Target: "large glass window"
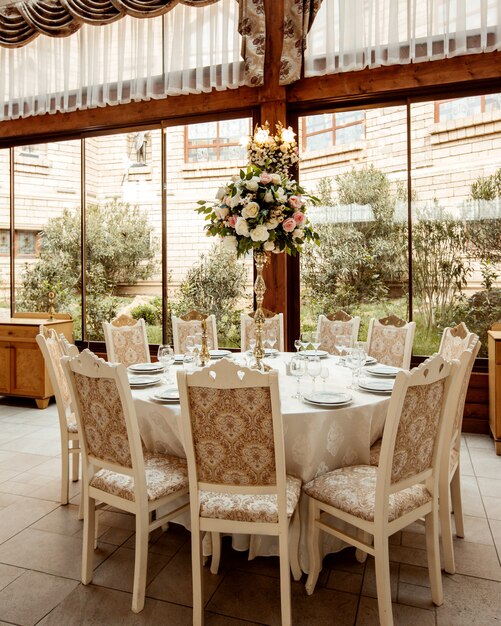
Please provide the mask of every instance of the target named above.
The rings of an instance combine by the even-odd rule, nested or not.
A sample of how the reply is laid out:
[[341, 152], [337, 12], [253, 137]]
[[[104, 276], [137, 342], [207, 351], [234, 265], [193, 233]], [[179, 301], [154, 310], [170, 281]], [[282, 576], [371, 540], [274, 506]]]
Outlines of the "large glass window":
[[364, 139], [365, 134], [364, 115], [364, 111], [359, 110], [352, 111], [311, 115], [303, 118], [303, 147], [304, 152], [327, 149], [336, 146], [353, 143]]
[[103, 340], [102, 323], [123, 313], [146, 320], [149, 343], [162, 343], [162, 261], [161, 131], [158, 129], [146, 132], [140, 131], [96, 137], [85, 140], [86, 200], [86, 339]]
[[[216, 317], [220, 346], [235, 347], [240, 346], [240, 312], [249, 310], [252, 305], [252, 258], [237, 262], [232, 254], [227, 253], [217, 239], [206, 237], [204, 230], [204, 216], [195, 212], [198, 200], [215, 201], [217, 190], [229, 182], [239, 167], [245, 167], [247, 163], [246, 151], [242, 147], [251, 129], [252, 119], [247, 117], [235, 120], [170, 127], [166, 129], [167, 253], [169, 314], [182, 315], [194, 309], [207, 313], [214, 313]], [[222, 152], [220, 159], [232, 158], [237, 160], [231, 163], [219, 163], [217, 169], [208, 170], [206, 164], [182, 162], [177, 156], [185, 138], [206, 138], [209, 132], [220, 138], [226, 137], [227, 145], [232, 143], [238, 147], [238, 152]], [[218, 150], [225, 148], [221, 142]], [[216, 150], [216, 142], [211, 149]]]
[[81, 316], [81, 287], [80, 280], [81, 234], [80, 211], [81, 201], [80, 186], [81, 174], [80, 141], [75, 140], [14, 148], [14, 178], [15, 278], [15, 309], [19, 312], [46, 312], [49, 306], [48, 293], [52, 290], [56, 295], [54, 303], [56, 311], [69, 313], [75, 321], [75, 338], [81, 338], [80, 320]]
[[[379, 318], [391, 313], [408, 318], [408, 306], [406, 176], [406, 107], [387, 107], [381, 109], [309, 116], [300, 119], [299, 123], [303, 130], [303, 142], [301, 146], [300, 178], [302, 186], [319, 198], [322, 205], [310, 208], [310, 218], [321, 236], [321, 246], [308, 246], [301, 259], [301, 323], [303, 331], [316, 328], [318, 315], [341, 310], [362, 317], [361, 337], [365, 336], [369, 319], [373, 316]], [[333, 153], [325, 158], [321, 166], [310, 152], [312, 136], [318, 138], [331, 121], [345, 124], [344, 128], [362, 128], [365, 120], [366, 149], [359, 152], [351, 162], [347, 162], [342, 153]], [[396, 130], [393, 140], [388, 142], [387, 129], [389, 125]]]
[[244, 141], [251, 132], [251, 118], [246, 118], [208, 122], [204, 123], [192, 124], [185, 126], [185, 161], [190, 162], [199, 162], [229, 160], [237, 160], [245, 162], [246, 158], [246, 150]]

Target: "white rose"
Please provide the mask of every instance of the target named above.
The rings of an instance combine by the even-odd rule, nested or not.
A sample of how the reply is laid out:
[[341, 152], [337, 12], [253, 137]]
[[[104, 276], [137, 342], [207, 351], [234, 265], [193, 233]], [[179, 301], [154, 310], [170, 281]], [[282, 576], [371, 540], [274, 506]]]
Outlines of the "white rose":
[[225, 196], [227, 192], [226, 187], [220, 187], [217, 192], [216, 197], [216, 199], [220, 200]]
[[235, 230], [238, 235], [248, 237], [249, 235], [249, 229], [248, 225], [246, 221], [243, 217], [238, 217], [235, 226]]
[[249, 202], [244, 208], [242, 211], [242, 216], [247, 219], [252, 218], [256, 218], [259, 213], [260, 208], [258, 204], [255, 202]]
[[251, 179], [245, 182], [245, 186], [248, 190], [253, 191], [257, 191], [259, 184], [259, 178], [255, 176], [254, 175]]
[[228, 216], [229, 212], [228, 208], [224, 207], [216, 207], [214, 211], [218, 218], [222, 220], [223, 220]]
[[223, 245], [224, 248], [229, 251], [234, 252], [237, 250], [237, 238], [234, 236], [225, 236], [222, 241]]
[[265, 225], [268, 230], [272, 230], [276, 228], [277, 227], [279, 223], [278, 219], [274, 218], [270, 218], [265, 224]]
[[269, 190], [265, 193], [264, 197], [264, 201], [270, 203], [272, 203], [274, 200], [274, 196], [272, 191], [270, 190]]
[[279, 187], [276, 194], [276, 198], [278, 202], [285, 203], [287, 200], [287, 196], [285, 193], [283, 188]]
[[231, 180], [234, 182], [236, 182], [240, 180], [240, 176], [238, 174], [234, 174], [233, 176], [232, 174]]
[[268, 252], [270, 252], [274, 250], [275, 246], [274, 242], [272, 241], [266, 241], [263, 246], [263, 249]]
[[240, 203], [241, 197], [240, 192], [236, 192], [238, 193], [234, 195], [236, 196], [231, 197], [230, 202], [230, 207], [234, 208], [235, 207]]
[[259, 225], [253, 229], [250, 233], [250, 236], [252, 240], [257, 242], [261, 241], [264, 242], [268, 240], [269, 236], [267, 228], [263, 225]]
[[281, 183], [281, 176], [275, 173], [271, 175], [272, 181], [273, 184], [278, 185]]
[[303, 238], [304, 236], [304, 232], [302, 229], [296, 228], [292, 233], [292, 238], [294, 239], [299, 238]]

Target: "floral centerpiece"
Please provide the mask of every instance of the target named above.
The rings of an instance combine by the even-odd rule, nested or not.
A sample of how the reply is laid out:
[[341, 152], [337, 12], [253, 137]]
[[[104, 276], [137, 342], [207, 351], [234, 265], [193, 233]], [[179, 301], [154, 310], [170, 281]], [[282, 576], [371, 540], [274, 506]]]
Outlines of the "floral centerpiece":
[[218, 190], [215, 204], [202, 200], [197, 212], [206, 214], [208, 236], [222, 236], [225, 247], [236, 252], [239, 257], [253, 250], [278, 253], [284, 252], [295, 255], [306, 241], [319, 242], [319, 237], [310, 224], [306, 214], [306, 200], [316, 204], [317, 199], [306, 192], [295, 180], [288, 177], [285, 170], [297, 161], [297, 147], [292, 129], [285, 129], [279, 123], [276, 135], [271, 135], [268, 128], [257, 127], [248, 144], [248, 152], [251, 162], [247, 169], [234, 176], [229, 183]]

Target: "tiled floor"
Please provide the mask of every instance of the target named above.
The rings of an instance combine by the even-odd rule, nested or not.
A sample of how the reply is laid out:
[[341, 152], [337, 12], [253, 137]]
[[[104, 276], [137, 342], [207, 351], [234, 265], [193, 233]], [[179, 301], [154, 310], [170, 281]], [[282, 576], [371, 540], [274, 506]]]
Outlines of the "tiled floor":
[[[106, 512], [102, 516], [93, 583], [86, 587], [79, 583], [82, 523], [77, 520], [78, 483], [73, 485], [73, 505], [59, 506], [59, 436], [55, 405], [41, 412], [28, 401], [0, 398], [0, 624], [38, 624], [64, 626], [83, 624], [113, 625], [165, 623], [174, 626], [191, 624], [191, 590], [190, 535], [183, 527], [172, 525], [167, 533], [154, 533], [149, 551], [147, 598], [144, 611], [136, 616], [130, 611], [133, 558], [133, 518], [122, 513]], [[443, 574], [444, 605], [437, 609], [431, 604], [422, 529], [414, 527], [393, 537], [390, 551], [395, 623], [411, 626], [487, 626], [501, 623], [501, 457], [496, 457], [492, 442], [488, 437], [465, 435], [462, 462], [466, 538], [455, 542], [457, 573], [453, 576]], [[205, 569], [206, 623], [210, 626], [280, 624], [278, 562], [276, 558], [259, 558], [249, 562], [245, 553], [236, 553], [225, 543], [219, 575], [213, 576]], [[369, 558], [364, 565], [357, 563], [351, 548], [327, 558], [314, 595], [307, 597], [303, 581], [292, 584], [293, 624], [318, 626], [326, 624], [367, 626], [378, 623], [373, 560]]]

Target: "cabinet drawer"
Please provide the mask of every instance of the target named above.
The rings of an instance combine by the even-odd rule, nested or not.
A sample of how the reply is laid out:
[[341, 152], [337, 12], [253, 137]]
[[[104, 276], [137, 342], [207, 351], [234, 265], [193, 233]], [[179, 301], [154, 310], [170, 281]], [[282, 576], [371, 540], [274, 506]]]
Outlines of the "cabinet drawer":
[[39, 327], [33, 326], [4, 325], [0, 327], [0, 340], [7, 340], [19, 338], [35, 338], [39, 331]]

